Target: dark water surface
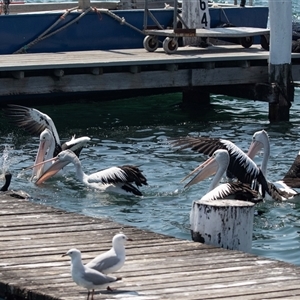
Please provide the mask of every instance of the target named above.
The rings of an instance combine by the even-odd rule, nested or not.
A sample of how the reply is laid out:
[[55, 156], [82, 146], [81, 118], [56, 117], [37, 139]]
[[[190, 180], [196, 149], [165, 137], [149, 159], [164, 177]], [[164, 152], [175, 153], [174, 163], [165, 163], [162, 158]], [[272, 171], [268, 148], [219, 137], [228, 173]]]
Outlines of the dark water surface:
[[[271, 155], [268, 172], [268, 178], [275, 181], [283, 177], [300, 149], [299, 130], [300, 121], [299, 112], [300, 90], [297, 88], [289, 122], [269, 125], [268, 116], [268, 107], [265, 103], [234, 99], [219, 95], [213, 95], [210, 108], [191, 111], [180, 109], [181, 94], [173, 94], [105, 102], [78, 103], [66, 105], [35, 107], [51, 116], [55, 123], [62, 141], [68, 140], [75, 133], [77, 137], [84, 135], [92, 137], [88, 147], [82, 151], [81, 160], [84, 171], [88, 174], [110, 166], [128, 164], [135, 164], [140, 166], [148, 180], [149, 185], [141, 189], [144, 194], [142, 198], [102, 193], [92, 190], [77, 182], [72, 165], [68, 166], [69, 172], [62, 177], [51, 179], [39, 187], [30, 182], [31, 173], [21, 171], [26, 167], [33, 164], [39, 140], [8, 124], [4, 117], [0, 114], [0, 152], [0, 174], [9, 169], [13, 174], [12, 189], [22, 189], [31, 195], [37, 202], [96, 217], [108, 217], [122, 224], [127, 224], [185, 239], [190, 239], [189, 224], [189, 214], [192, 202], [198, 199], [207, 191], [210, 181], [209, 179], [185, 191], [180, 181], [206, 157], [188, 150], [176, 152], [168, 143], [169, 138], [189, 135], [202, 135], [229, 139], [245, 150], [249, 147], [253, 133], [264, 128], [269, 133], [271, 142]], [[300, 204], [266, 202], [258, 206], [254, 221], [253, 253], [289, 262], [300, 265], [299, 250]], [[256, 157], [257, 164], [261, 162], [261, 157]]]

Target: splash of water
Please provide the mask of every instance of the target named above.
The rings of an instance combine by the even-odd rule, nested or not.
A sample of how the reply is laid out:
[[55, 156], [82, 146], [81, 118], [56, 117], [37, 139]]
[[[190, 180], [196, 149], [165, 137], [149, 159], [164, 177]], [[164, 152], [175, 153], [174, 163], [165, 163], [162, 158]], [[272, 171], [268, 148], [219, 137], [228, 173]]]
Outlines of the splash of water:
[[5, 144], [4, 143], [4, 148], [2, 154], [2, 155], [0, 158], [0, 169], [1, 177], [4, 177], [4, 175], [9, 169], [9, 168], [13, 161], [12, 156], [12, 152], [14, 149], [11, 145]]

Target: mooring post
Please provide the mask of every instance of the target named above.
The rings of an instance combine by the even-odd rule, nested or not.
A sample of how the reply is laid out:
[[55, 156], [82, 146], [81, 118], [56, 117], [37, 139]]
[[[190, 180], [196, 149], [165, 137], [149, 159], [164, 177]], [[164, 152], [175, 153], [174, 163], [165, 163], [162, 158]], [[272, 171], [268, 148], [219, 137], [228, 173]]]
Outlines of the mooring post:
[[244, 251], [245, 252], [251, 252], [252, 244], [253, 221], [254, 215], [254, 203], [236, 200], [200, 200], [195, 202], [194, 200], [190, 214], [191, 234], [194, 241], [221, 247], [227, 249]]
[[291, 52], [292, 36], [292, 0], [269, 0], [269, 13], [270, 35], [269, 69], [269, 81], [272, 87], [272, 94], [269, 101], [269, 121], [289, 121], [289, 112], [291, 104], [294, 98], [294, 88], [292, 80]]
[[[182, 18], [184, 22], [188, 27], [190, 29], [205, 28], [210, 29], [210, 16], [209, 11], [208, 0], [201, 0], [197, 1], [193, 0], [186, 0], [182, 2]], [[195, 37], [189, 36], [191, 37], [183, 37], [183, 45], [200, 45], [202, 40], [201, 37]]]

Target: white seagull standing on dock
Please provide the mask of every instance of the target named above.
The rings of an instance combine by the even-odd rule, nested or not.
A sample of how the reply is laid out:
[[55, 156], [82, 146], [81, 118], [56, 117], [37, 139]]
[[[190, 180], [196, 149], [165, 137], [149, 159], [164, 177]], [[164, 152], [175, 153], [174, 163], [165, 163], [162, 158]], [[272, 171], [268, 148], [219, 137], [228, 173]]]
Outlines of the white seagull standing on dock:
[[[76, 284], [87, 289], [88, 291], [87, 300], [88, 300], [91, 293], [91, 300], [93, 300], [94, 293], [94, 289], [98, 288], [102, 288], [108, 284], [122, 279], [123, 278], [109, 276], [95, 270], [87, 267], [83, 265], [81, 257], [81, 253], [78, 249], [74, 248], [61, 256], [69, 256], [71, 259], [71, 272], [72, 278]], [[110, 289], [109, 285], [106, 289]], [[92, 289], [92, 293], [90, 292]]]
[[[43, 113], [36, 109], [13, 104], [9, 104], [5, 110], [4, 109], [6, 115], [12, 123], [25, 130], [31, 134], [40, 136], [40, 142], [35, 161], [35, 165], [36, 165], [45, 160], [55, 157], [60, 152], [67, 149], [71, 150], [78, 156], [83, 148], [90, 140], [90, 138], [85, 136], [78, 138], [72, 137], [70, 141], [61, 144], [59, 136], [53, 120], [48, 115]], [[41, 164], [33, 169], [32, 178], [38, 179], [41, 175], [50, 166], [45, 164]]]
[[[88, 175], [83, 172], [80, 160], [71, 150], [64, 150], [55, 157], [49, 160], [54, 162], [36, 182], [37, 185], [41, 184], [49, 178], [53, 176], [66, 165], [73, 163], [75, 167], [77, 179], [89, 187], [102, 191], [118, 193], [127, 195], [132, 194], [139, 196], [143, 196], [137, 187], [144, 185], [147, 185], [147, 181], [142, 172], [137, 166], [127, 165], [118, 167], [116, 166]], [[45, 161], [40, 164], [46, 163], [47, 161]], [[30, 168], [37, 167], [35, 165]], [[135, 183], [136, 187], [131, 183]]]
[[245, 184], [240, 182], [234, 182], [226, 183], [219, 185], [221, 179], [227, 170], [229, 164], [230, 158], [228, 151], [224, 149], [219, 149], [214, 152], [212, 156], [187, 176], [183, 180], [183, 181], [194, 174], [195, 172], [199, 171], [197, 174], [185, 187], [187, 187], [197, 183], [214, 174], [215, 175], [209, 187], [208, 192], [199, 200], [207, 200], [230, 199], [243, 200], [253, 202], [255, 203], [263, 201], [258, 192], [252, 189], [249, 184]]
[[86, 266], [93, 269], [105, 274], [109, 274], [117, 271], [122, 268], [125, 262], [126, 256], [125, 251], [125, 247], [126, 241], [133, 241], [124, 234], [120, 233], [115, 235], [112, 240], [112, 248], [108, 251], [99, 255], [89, 262]]

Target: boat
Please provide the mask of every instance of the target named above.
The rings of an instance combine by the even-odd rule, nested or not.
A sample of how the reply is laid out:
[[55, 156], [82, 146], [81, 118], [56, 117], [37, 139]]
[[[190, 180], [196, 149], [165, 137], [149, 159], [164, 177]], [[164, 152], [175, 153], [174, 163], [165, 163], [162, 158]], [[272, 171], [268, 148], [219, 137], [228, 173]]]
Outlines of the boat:
[[[42, 53], [47, 52], [60, 52], [94, 50], [102, 50], [143, 48], [143, 42], [145, 35], [143, 30], [145, 10], [143, 9], [112, 10], [90, 7], [84, 10], [76, 8], [65, 10], [32, 12], [4, 15], [0, 15], [0, 40], [6, 41], [0, 44], [0, 54]], [[249, 7], [229, 6], [227, 7], [222, 6], [209, 8], [211, 22], [210, 28], [222, 27], [227, 25], [248, 27], [266, 28], [268, 20], [268, 7], [258, 6]], [[173, 9], [156, 8], [150, 10], [153, 15], [162, 28], [172, 28], [173, 24]], [[147, 25], [154, 27], [158, 25], [152, 18], [148, 16]]]

